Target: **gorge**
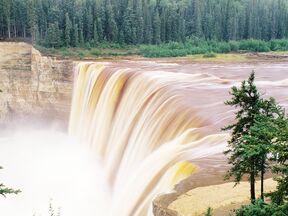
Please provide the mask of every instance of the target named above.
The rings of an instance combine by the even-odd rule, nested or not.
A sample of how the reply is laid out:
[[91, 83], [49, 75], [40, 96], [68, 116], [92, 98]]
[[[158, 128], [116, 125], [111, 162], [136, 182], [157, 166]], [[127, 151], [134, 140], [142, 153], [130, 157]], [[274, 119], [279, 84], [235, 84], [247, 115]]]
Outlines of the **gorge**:
[[[13, 206], [10, 202], [23, 207], [32, 197], [36, 198], [42, 190], [48, 197], [42, 199], [45, 203], [41, 203], [40, 213], [31, 212], [36, 205], [30, 203], [28, 209], [13, 209], [26, 215], [47, 215], [43, 211], [48, 204], [50, 196], [56, 195], [55, 199], [61, 210], [61, 215], [70, 216], [82, 214], [89, 215], [97, 214], [128, 216], [141, 216], [152, 215], [152, 200], [158, 195], [175, 190], [179, 195], [196, 187], [221, 183], [222, 179], [222, 172], [226, 170], [226, 160], [222, 153], [225, 148], [228, 135], [220, 131], [222, 127], [233, 120], [233, 111], [223, 103], [229, 96], [229, 89], [247, 77], [252, 70], [256, 70], [257, 84], [261, 91], [276, 98], [283, 107], [288, 107], [288, 63], [283, 61], [276, 62], [256, 61], [223, 63], [203, 62], [190, 62], [189, 58], [167, 59], [145, 59], [85, 62], [75, 62], [44, 57], [30, 45], [1, 43], [0, 49], [5, 50], [6, 55], [1, 56], [0, 72], [2, 77], [0, 87], [3, 92], [1, 96], [1, 121], [5, 137], [0, 143], [4, 150], [0, 153], [1, 157], [7, 159], [7, 155], [13, 155], [13, 147], [20, 150], [9, 160], [11, 164], [18, 160], [13, 166], [0, 161], [3, 166], [11, 171], [7, 180], [23, 190], [23, 197], [7, 199], [5, 215], [10, 216]], [[30, 173], [37, 172], [31, 177], [43, 182], [39, 185], [31, 184], [31, 180], [27, 179], [25, 184], [21, 184], [19, 177], [26, 174], [18, 172], [25, 169]], [[10, 128], [17, 128], [24, 131], [15, 134]], [[38, 162], [39, 167], [31, 169], [30, 165]], [[60, 184], [56, 183], [59, 178], [67, 182]], [[50, 192], [55, 189], [57, 191], [64, 189], [64, 193]], [[57, 126], [50, 127], [55, 121], [62, 126]], [[74, 177], [79, 175], [83, 175], [78, 180]], [[38, 160], [43, 160], [46, 164], [41, 164]], [[67, 188], [62, 188], [63, 184], [67, 184]], [[194, 176], [195, 169], [200, 169]], [[25, 193], [26, 189], [34, 191]], [[67, 133], [65, 127], [70, 127]], [[41, 171], [44, 166], [47, 170]]]

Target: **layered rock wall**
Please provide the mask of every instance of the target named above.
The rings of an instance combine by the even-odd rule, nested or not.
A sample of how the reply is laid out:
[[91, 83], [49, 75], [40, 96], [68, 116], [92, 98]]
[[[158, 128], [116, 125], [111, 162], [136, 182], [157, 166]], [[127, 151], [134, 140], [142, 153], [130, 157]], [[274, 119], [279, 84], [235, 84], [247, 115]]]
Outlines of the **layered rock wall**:
[[0, 89], [2, 92], [0, 95], [0, 120], [1, 124], [6, 124], [12, 120], [18, 118], [28, 118], [42, 120], [60, 120], [64, 122], [68, 122], [72, 94], [73, 80], [73, 63], [70, 61], [64, 61], [42, 56], [39, 51], [38, 51], [28, 44], [22, 43], [8, 43], [4, 42], [0, 44]]

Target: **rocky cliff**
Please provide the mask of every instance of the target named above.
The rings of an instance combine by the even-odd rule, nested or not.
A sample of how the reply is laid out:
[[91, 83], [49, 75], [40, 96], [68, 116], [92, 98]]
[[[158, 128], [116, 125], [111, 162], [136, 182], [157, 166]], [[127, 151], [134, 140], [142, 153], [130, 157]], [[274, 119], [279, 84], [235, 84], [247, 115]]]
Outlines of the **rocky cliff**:
[[35, 49], [30, 45], [25, 43], [10, 43], [2, 42], [0, 45], [0, 88], [2, 92], [0, 95], [0, 121], [2, 125], [12, 121], [14, 119], [30, 117], [34, 119], [48, 120], [50, 121], [58, 119], [64, 122], [68, 122], [73, 84], [73, 63], [70, 61], [63, 61], [41, 56], [40, 52]]

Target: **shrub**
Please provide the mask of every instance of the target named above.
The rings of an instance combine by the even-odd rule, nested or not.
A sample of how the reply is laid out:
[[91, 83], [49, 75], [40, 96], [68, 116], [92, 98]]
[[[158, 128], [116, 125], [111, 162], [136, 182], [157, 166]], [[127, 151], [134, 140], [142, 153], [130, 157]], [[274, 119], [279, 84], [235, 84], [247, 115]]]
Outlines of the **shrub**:
[[230, 41], [228, 42], [230, 46], [230, 50], [234, 52], [240, 51], [239, 50], [239, 43], [236, 41]]
[[270, 49], [273, 51], [287, 51], [288, 49], [288, 40], [286, 39], [278, 39], [276, 40], [271, 40], [270, 45]]
[[275, 204], [268, 204], [262, 201], [262, 200], [258, 200], [253, 204], [243, 206], [239, 209], [235, 211], [235, 215], [238, 216], [287, 216], [288, 208], [288, 203], [279, 206]]
[[270, 51], [270, 49], [267, 42], [261, 40], [257, 40], [251, 39], [249, 40], [243, 40], [239, 42], [239, 50], [249, 51], [258, 52], [266, 52]]
[[97, 50], [93, 50], [95, 51], [91, 51], [90, 54], [96, 56], [102, 55], [101, 54], [101, 52]]
[[206, 211], [205, 216], [212, 216], [212, 208], [209, 207], [207, 210], [207, 213]]
[[203, 55], [203, 58], [214, 58], [218, 56], [214, 53], [212, 52], [211, 52], [209, 53], [207, 53]]

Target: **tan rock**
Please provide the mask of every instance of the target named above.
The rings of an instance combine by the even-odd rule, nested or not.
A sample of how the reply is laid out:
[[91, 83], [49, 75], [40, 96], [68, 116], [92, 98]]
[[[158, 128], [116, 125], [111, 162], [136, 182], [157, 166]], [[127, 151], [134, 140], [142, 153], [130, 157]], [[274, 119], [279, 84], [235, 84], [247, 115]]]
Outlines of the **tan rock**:
[[2, 124], [12, 119], [10, 118], [28, 116], [51, 120], [56, 119], [60, 119], [66, 122], [68, 121], [72, 94], [73, 81], [73, 63], [69, 61], [58, 60], [42, 56], [40, 52], [35, 49], [30, 45], [25, 43], [16, 43], [0, 42], [0, 89], [3, 91], [0, 95], [0, 121]]

